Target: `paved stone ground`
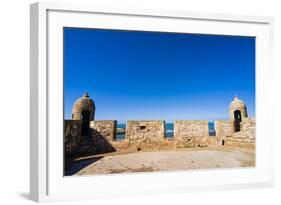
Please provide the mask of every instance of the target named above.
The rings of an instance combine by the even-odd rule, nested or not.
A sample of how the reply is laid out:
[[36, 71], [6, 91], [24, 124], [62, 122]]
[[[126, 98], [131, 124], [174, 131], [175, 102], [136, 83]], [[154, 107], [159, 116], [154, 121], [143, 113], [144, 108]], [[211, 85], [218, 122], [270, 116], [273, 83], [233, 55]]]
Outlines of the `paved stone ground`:
[[250, 167], [255, 166], [255, 149], [243, 148], [203, 149], [194, 149], [186, 148], [184, 149], [168, 150], [148, 152], [124, 153], [115, 153], [100, 155], [89, 156], [87, 157], [75, 159], [68, 167], [65, 174], [68, 175], [88, 175], [99, 174], [118, 173], [141, 172], [163, 171], [182, 170], [226, 168]]

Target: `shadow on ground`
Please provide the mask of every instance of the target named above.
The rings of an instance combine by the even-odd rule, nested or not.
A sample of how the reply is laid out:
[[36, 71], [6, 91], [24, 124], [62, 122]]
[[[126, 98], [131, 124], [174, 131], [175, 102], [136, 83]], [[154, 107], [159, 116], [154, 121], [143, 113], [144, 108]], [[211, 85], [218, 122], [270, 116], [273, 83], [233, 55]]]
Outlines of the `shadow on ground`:
[[98, 161], [104, 157], [102, 156], [98, 156], [100, 157], [93, 157], [85, 159], [78, 160], [72, 159], [67, 159], [65, 162], [65, 171], [64, 175], [66, 176], [70, 176], [75, 174], [81, 170], [82, 169]]

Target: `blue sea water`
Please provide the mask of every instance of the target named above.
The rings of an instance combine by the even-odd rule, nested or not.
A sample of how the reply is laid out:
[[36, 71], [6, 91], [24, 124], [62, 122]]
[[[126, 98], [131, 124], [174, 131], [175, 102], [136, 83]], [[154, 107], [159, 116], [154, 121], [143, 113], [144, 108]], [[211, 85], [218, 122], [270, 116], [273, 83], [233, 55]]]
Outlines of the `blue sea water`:
[[215, 136], [216, 134], [215, 130], [215, 126], [214, 122], [208, 122], [209, 134], [209, 136]]
[[210, 130], [214, 130], [215, 129], [214, 126], [214, 122], [208, 122], [209, 131]]
[[169, 138], [173, 138], [174, 134], [174, 124], [172, 123], [166, 123], [165, 126], [165, 137], [169, 139]]
[[117, 126], [117, 128], [126, 128], [126, 124], [124, 123], [118, 123]]
[[[125, 139], [125, 134], [116, 134], [116, 140], [121, 140]], [[117, 128], [126, 128], [126, 124], [124, 123], [117, 123]]]

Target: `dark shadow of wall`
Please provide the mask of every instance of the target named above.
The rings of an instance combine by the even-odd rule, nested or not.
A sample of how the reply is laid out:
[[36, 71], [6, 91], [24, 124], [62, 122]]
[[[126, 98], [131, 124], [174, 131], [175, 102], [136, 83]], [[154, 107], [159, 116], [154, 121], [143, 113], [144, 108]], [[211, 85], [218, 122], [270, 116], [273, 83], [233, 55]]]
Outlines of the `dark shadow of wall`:
[[82, 155], [97, 154], [101, 154], [106, 153], [115, 152], [116, 150], [110, 143], [103, 134], [95, 129], [91, 128], [89, 130], [89, 136], [83, 136], [78, 147], [78, 153], [76, 154]]
[[70, 176], [77, 173], [78, 172], [82, 169], [92, 164], [93, 164], [103, 158], [103, 156], [99, 156], [101, 157], [93, 157], [85, 159], [75, 160], [74, 158], [66, 159], [65, 161], [65, 165], [64, 176]]
[[65, 158], [70, 158], [88, 155], [95, 154], [99, 154], [113, 152], [117, 150], [111, 145], [110, 141], [112, 141], [116, 133], [116, 121], [91, 121], [89, 131], [87, 136], [81, 136], [81, 120], [65, 120], [64, 144], [64, 148]]

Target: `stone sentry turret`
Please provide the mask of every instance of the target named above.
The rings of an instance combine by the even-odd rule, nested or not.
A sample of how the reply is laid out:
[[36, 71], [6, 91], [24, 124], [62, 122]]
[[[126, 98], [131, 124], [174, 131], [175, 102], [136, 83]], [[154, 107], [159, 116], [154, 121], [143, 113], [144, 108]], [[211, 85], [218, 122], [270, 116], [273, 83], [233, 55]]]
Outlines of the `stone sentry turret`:
[[95, 105], [94, 101], [90, 98], [88, 92], [85, 92], [85, 94], [83, 96], [76, 100], [74, 104], [73, 103], [72, 114], [72, 119], [75, 120], [82, 120], [82, 135], [88, 135], [90, 121], [94, 120], [95, 114]]
[[235, 132], [240, 131], [240, 123], [244, 121], [244, 120], [248, 118], [247, 109], [246, 105], [243, 101], [239, 99], [237, 95], [236, 94], [233, 100], [230, 104], [229, 108], [229, 112], [230, 120], [234, 121], [234, 128]]
[[72, 110], [72, 119], [75, 120], [79, 120], [83, 118], [83, 113], [89, 112], [88, 113], [90, 120], [94, 120], [95, 110], [95, 105], [94, 101], [90, 98], [88, 92], [85, 92], [83, 96], [79, 98], [74, 102]]

